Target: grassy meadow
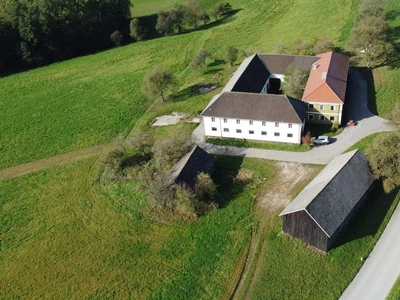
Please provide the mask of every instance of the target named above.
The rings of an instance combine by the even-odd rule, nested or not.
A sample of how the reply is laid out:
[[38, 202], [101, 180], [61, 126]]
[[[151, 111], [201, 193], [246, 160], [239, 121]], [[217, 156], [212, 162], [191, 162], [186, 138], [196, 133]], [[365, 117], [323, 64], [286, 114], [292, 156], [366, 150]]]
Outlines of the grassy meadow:
[[389, 300], [396, 300], [400, 299], [400, 277], [399, 277], [396, 283], [391, 292], [387, 298]]
[[[73, 298], [102, 299], [107, 298], [156, 299], [229, 299], [239, 278], [251, 236], [251, 229], [259, 220], [253, 216], [255, 198], [261, 191], [280, 183], [275, 181], [275, 163], [255, 159], [218, 157], [216, 179], [219, 186], [221, 208], [192, 223], [158, 223], [148, 218], [144, 193], [135, 181], [105, 183], [100, 180], [100, 168], [94, 159], [58, 167], [15, 179], [0, 181], [0, 298]], [[343, 46], [351, 27], [359, 0], [324, 1], [320, 0], [285, 1], [265, 0], [245, 1], [230, 1], [236, 13], [221, 22], [211, 24], [196, 31], [131, 44], [107, 51], [0, 78], [0, 168], [7, 167], [111, 141], [119, 135], [127, 135], [134, 130], [151, 130], [148, 125], [154, 117], [175, 111], [197, 116], [217, 91], [203, 95], [197, 93], [198, 85], [212, 83], [222, 87], [237, 67], [227, 67], [222, 60], [226, 46], [232, 45], [244, 50], [271, 52], [277, 43], [292, 44], [299, 38], [326, 37]], [[271, 212], [271, 222], [265, 232], [265, 261], [252, 292], [252, 298], [292, 298], [293, 294], [303, 299], [316, 299], [326, 294], [326, 299], [336, 298], [361, 266], [360, 257], [367, 256], [399, 199], [399, 194], [386, 196], [378, 193], [366, 206], [339, 247], [325, 256], [309, 250], [304, 243], [281, 235], [281, 219]], [[157, 65], [171, 68], [179, 80], [179, 88], [166, 102], [145, 97], [141, 89], [144, 74]], [[385, 116], [389, 113], [398, 94], [396, 68], [375, 68], [378, 113]], [[147, 16], [172, 7], [175, 1], [139, 0], [134, 2], [133, 16]], [[206, 69], [195, 72], [187, 66], [200, 49], [208, 49], [213, 55]], [[219, 0], [201, 0], [205, 9], [211, 9]], [[242, 181], [239, 175], [242, 171], [252, 175], [251, 180]], [[388, 0], [388, 7], [400, 8], [396, 0]], [[161, 135], [169, 128], [160, 128], [153, 131]], [[398, 22], [395, 17], [391, 22], [394, 27]], [[220, 72], [221, 78], [213, 77]]]
[[[135, 43], [100, 53], [79, 58], [10, 76], [0, 79], [0, 133], [0, 168], [7, 167], [110, 141], [119, 134], [126, 135], [134, 126], [155, 99], [148, 100], [140, 90], [144, 74], [156, 65], [170, 67], [180, 80], [180, 86], [175, 98], [170, 102], [157, 105], [141, 122], [147, 125], [155, 114], [180, 110], [194, 114], [202, 110], [212, 95], [195, 95], [191, 89], [198, 84], [211, 83], [223, 85], [235, 69], [224, 66], [223, 60], [225, 48], [230, 45], [255, 51], [272, 51], [278, 42], [289, 44], [302, 37], [326, 36], [340, 43], [341, 37], [354, 13], [354, 1], [348, 0], [327, 2], [322, 0], [286, 1], [278, 3], [272, 0], [242, 1], [230, 1], [237, 13], [219, 23], [213, 23], [200, 30], [178, 35]], [[202, 71], [194, 71], [188, 67], [193, 56], [202, 48], [211, 51], [214, 57], [208, 68]], [[146, 1], [135, 3], [134, 9], [139, 12]], [[206, 8], [211, 8], [217, 1], [203, 1]], [[221, 73], [222, 77], [218, 79], [213, 78], [214, 73]], [[309, 22], [313, 17], [317, 21]]]
[[[0, 298], [47, 298], [58, 299], [62, 298], [171, 299], [212, 299], [221, 298], [231, 291], [237, 277], [236, 265], [249, 241], [252, 209], [255, 194], [263, 187], [274, 182], [274, 163], [251, 159], [218, 157], [216, 173], [221, 192], [219, 200], [221, 208], [192, 223], [176, 223], [166, 224], [150, 221], [146, 216], [145, 195], [134, 182], [116, 182], [103, 185], [99, 179], [99, 168], [93, 159], [15, 179], [0, 182], [1, 221], [0, 278]], [[252, 178], [243, 179], [235, 175], [239, 168], [252, 174]]]

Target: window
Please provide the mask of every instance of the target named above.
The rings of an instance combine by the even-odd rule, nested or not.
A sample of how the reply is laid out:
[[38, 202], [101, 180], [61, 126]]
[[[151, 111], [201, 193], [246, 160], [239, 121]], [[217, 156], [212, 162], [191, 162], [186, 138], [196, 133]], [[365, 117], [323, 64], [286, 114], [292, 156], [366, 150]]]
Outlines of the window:
[[325, 105], [320, 105], [320, 109], [323, 110], [325, 109]]
[[287, 136], [288, 138], [292, 138], [293, 136], [293, 134], [292, 133], [288, 133]]
[[310, 109], [314, 109], [314, 105], [312, 104], [308, 104], [308, 108]]
[[279, 127], [279, 123], [277, 121], [275, 124], [275, 127]]
[[224, 118], [223, 122], [224, 120], [224, 123], [227, 123], [227, 118]]
[[253, 121], [251, 119], [249, 122], [249, 125], [253, 125]]
[[335, 106], [333, 105], [331, 105], [330, 108], [331, 111], [335, 110]]
[[288, 125], [288, 128], [292, 128], [292, 124], [290, 122]]
[[325, 119], [324, 115], [320, 115], [319, 118], [320, 121], [324, 121]]
[[261, 134], [261, 135], [265, 135], [263, 136], [267, 135], [267, 132], [266, 131], [262, 131]]
[[223, 131], [225, 132], [229, 132], [229, 129], [228, 128], [224, 128]]
[[238, 118], [236, 121], [236, 124], [240, 124], [240, 120]]
[[249, 130], [249, 134], [254, 134], [254, 130]]
[[212, 117], [211, 120], [213, 122], [215, 122], [215, 117]]
[[308, 117], [309, 120], [314, 120], [314, 115], [313, 114], [309, 114]]
[[334, 116], [330, 116], [330, 121], [334, 121], [335, 119], [335, 117]]
[[266, 126], [266, 121], [262, 121], [262, 126]]
[[242, 133], [242, 130], [240, 129], [236, 129], [236, 133]]
[[217, 131], [217, 128], [215, 127], [210, 128], [213, 130], [211, 131]]
[[274, 132], [274, 136], [277, 137], [281, 136], [280, 135], [280, 133], [278, 132]]

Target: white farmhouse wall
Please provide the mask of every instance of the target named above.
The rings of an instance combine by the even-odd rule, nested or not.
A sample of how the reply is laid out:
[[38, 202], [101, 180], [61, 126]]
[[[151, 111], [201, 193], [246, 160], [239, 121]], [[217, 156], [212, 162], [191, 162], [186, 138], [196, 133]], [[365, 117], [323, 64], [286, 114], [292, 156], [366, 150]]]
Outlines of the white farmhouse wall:
[[[213, 121], [212, 117], [204, 117], [205, 136], [216, 137], [231, 138], [255, 140], [300, 144], [301, 139], [303, 124], [278, 123], [278, 127], [277, 128], [275, 122], [261, 121], [255, 120], [248, 120], [240, 119], [240, 124], [238, 124], [236, 119], [226, 118], [228, 119], [214, 117], [215, 121]], [[213, 130], [214, 127], [217, 130]], [[276, 134], [280, 134], [277, 137]]]

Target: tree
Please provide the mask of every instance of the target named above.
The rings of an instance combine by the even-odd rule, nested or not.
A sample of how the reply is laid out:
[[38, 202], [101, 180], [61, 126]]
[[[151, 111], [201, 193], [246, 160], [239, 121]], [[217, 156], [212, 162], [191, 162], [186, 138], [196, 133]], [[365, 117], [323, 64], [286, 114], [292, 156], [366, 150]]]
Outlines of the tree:
[[121, 42], [122, 44], [123, 37], [122, 33], [119, 31], [117, 30], [113, 32], [110, 36], [111, 41], [117, 46], [120, 46]]
[[373, 170], [375, 175], [379, 178], [383, 180], [383, 185], [385, 192], [389, 193], [400, 186], [400, 132], [394, 132], [392, 133], [382, 134], [377, 137], [374, 141], [372, 145], [367, 149], [366, 154]]
[[297, 66], [293, 66], [286, 69], [284, 76], [285, 80], [283, 84], [283, 89], [284, 93], [292, 97], [299, 99], [302, 97], [309, 75], [309, 71], [305, 70], [302, 69]]
[[173, 89], [177, 85], [177, 81], [175, 76], [169, 69], [165, 69], [157, 67], [145, 74], [143, 85], [143, 90], [147, 95], [151, 97], [157, 95], [161, 96], [162, 100], [165, 101], [165, 93]]
[[197, 30], [198, 22], [202, 20], [203, 14], [203, 12], [197, 0], [187, 0], [186, 5], [187, 8], [186, 13], [186, 21], [190, 26], [194, 26]]
[[314, 45], [313, 41], [303, 40], [305, 39], [302, 39], [295, 41], [294, 48], [294, 54], [299, 55], [314, 55], [313, 48], [314, 50]]
[[228, 2], [220, 2], [216, 4], [216, 5], [213, 9], [211, 14], [214, 18], [216, 20], [220, 17], [221, 17], [229, 13], [232, 9], [232, 7], [230, 3]]
[[217, 193], [217, 187], [213, 181], [209, 174], [201, 173], [200, 172], [197, 176], [195, 186], [195, 193], [198, 199], [198, 200], [206, 202], [212, 202], [214, 199]]
[[194, 58], [191, 63], [191, 67], [194, 69], [198, 69], [206, 66], [206, 59], [211, 57], [211, 53], [209, 51], [205, 50], [200, 50]]
[[347, 45], [349, 49], [353, 51], [358, 56], [364, 56], [365, 58], [367, 67], [369, 68], [374, 65], [378, 65], [387, 62], [394, 50], [393, 46], [389, 41], [389, 26], [384, 18], [377, 16], [370, 16], [360, 20], [358, 25], [351, 30]]
[[329, 39], [325, 38], [320, 38], [315, 41], [313, 49], [313, 53], [314, 55], [327, 52], [333, 50], [335, 46], [333, 41]]
[[229, 66], [233, 66], [234, 62], [237, 60], [238, 54], [238, 49], [232, 46], [228, 46], [226, 50], [226, 61], [231, 65]]
[[145, 30], [140, 26], [139, 19], [137, 18], [135, 18], [130, 21], [130, 35], [134, 40], [139, 41], [143, 40], [145, 36]]
[[160, 33], [164, 33], [166, 37], [173, 29], [174, 25], [174, 21], [170, 12], [168, 12], [160, 11], [158, 14], [156, 26], [155, 25], [156, 30]]
[[183, 30], [184, 22], [186, 17], [187, 11], [188, 10], [186, 6], [179, 4], [175, 4], [173, 9], [170, 12], [170, 16], [173, 28], [174, 27], [180, 34]]

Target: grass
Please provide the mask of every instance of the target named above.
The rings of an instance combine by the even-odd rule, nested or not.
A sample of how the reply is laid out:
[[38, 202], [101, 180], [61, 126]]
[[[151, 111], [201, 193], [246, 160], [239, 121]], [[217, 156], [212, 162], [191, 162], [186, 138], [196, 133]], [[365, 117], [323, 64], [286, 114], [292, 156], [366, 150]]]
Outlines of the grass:
[[290, 151], [303, 152], [311, 149], [306, 145], [300, 144], [301, 145], [295, 144], [274, 143], [272, 142], [263, 142], [246, 140], [234, 139], [212, 138], [206, 138], [206, 142], [212, 144], [226, 146], [256, 148], [274, 150]]
[[[370, 104], [370, 110], [386, 118], [390, 117], [394, 106], [399, 102], [398, 97], [400, 93], [400, 88], [398, 84], [400, 80], [400, 73], [399, 64], [400, 60], [398, 56], [398, 48], [400, 45], [400, 15], [398, 14], [390, 14], [393, 16], [389, 19], [389, 23], [393, 30], [392, 37], [397, 49], [392, 61], [386, 66], [373, 69], [373, 74], [375, 89], [375, 93], [376, 103]], [[386, 13], [400, 11], [400, 3], [395, 0], [386, 0]]]
[[[93, 159], [15, 179], [0, 182], [1, 224], [0, 273], [0, 298], [75, 298], [192, 299], [210, 299], [221, 298], [232, 289], [231, 285], [236, 279], [236, 265], [249, 241], [253, 197], [261, 187], [274, 182], [274, 164], [255, 159], [221, 157], [217, 159], [216, 173], [221, 191], [219, 201], [222, 207], [193, 223], [180, 223], [162, 224], [150, 221], [146, 216], [145, 195], [135, 182], [117, 182], [101, 185], [98, 179], [98, 168]], [[238, 168], [254, 173], [252, 179], [246, 182], [235, 178]]]
[[400, 298], [400, 277], [399, 277], [396, 282], [388, 297], [387, 296], [387, 300], [399, 300]]
[[[231, 2], [237, 13], [215, 26], [211, 25], [189, 33], [135, 43], [89, 56], [74, 59], [0, 79], [0, 117], [2, 121], [0, 125], [0, 168], [7, 167], [111, 141], [116, 135], [127, 135], [140, 119], [143, 124], [147, 124], [151, 118], [160, 113], [176, 110], [193, 113], [201, 111], [210, 99], [211, 95], [190, 95], [185, 98], [186, 91], [197, 84], [212, 83], [223, 85], [235, 69], [224, 65], [222, 60], [227, 46], [231, 45], [243, 49], [250, 48], [257, 50], [272, 51], [276, 43], [281, 42], [289, 44], [302, 37], [323, 36], [339, 41], [343, 27], [347, 25], [346, 20], [353, 15], [354, 6], [351, 0], [325, 2], [321, 0], [289, 1], [278, 2], [271, 0], [246, 1], [238, 0]], [[154, 101], [146, 99], [141, 90], [142, 79], [145, 73], [155, 65], [170, 67], [180, 80], [180, 91], [183, 96], [158, 105], [142, 119], [144, 113]], [[187, 67], [195, 53], [203, 48], [209, 50], [214, 56], [215, 62], [205, 70], [194, 71]], [[206, 8], [211, 8], [218, 0], [210, 0], [202, 2]], [[144, 6], [147, 2], [142, 1], [135, 4], [138, 11]], [[258, 28], [268, 28], [268, 34], [262, 34]], [[222, 73], [221, 79], [213, 79], [214, 73]]]

